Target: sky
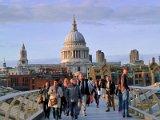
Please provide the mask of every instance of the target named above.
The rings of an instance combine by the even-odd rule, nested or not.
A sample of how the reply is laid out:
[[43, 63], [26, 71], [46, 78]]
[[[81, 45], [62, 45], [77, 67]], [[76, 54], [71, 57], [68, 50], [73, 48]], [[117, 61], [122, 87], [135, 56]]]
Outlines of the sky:
[[0, 0], [0, 63], [4, 58], [9, 61], [18, 61], [20, 55], [20, 49], [23, 43], [25, 44], [27, 51], [28, 55], [28, 59], [31, 63], [35, 60], [56, 59], [60, 59], [60, 51], [63, 46], [65, 36], [71, 31], [72, 25], [72, 20], [73, 14], [76, 18], [77, 26], [79, 32], [82, 33], [86, 41], [87, 45], [90, 49], [90, 54], [92, 54], [94, 59], [97, 50], [101, 50], [105, 53], [106, 57], [111, 56], [128, 55], [132, 49], [137, 49], [140, 54], [160, 54], [160, 0]]

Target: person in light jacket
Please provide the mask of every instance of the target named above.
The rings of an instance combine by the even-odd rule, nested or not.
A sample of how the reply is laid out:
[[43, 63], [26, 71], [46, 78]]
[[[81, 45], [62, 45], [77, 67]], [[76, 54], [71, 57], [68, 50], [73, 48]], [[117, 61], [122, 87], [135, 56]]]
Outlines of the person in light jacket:
[[[53, 108], [53, 115], [54, 119], [58, 120], [59, 116], [59, 110], [61, 106], [61, 97], [63, 96], [63, 92], [61, 87], [58, 87], [58, 83], [57, 80], [54, 80], [54, 82], [53, 86], [50, 87], [48, 93], [50, 95], [49, 102], [48, 104], [50, 105], [48, 106]], [[58, 101], [56, 102], [52, 102], [52, 100], [54, 101]]]

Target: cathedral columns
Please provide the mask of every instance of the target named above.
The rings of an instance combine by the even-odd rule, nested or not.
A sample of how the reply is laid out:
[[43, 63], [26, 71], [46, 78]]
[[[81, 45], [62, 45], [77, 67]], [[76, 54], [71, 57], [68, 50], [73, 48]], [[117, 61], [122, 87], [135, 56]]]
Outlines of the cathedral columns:
[[71, 51], [71, 57], [73, 60], [73, 51]]
[[75, 50], [75, 58], [77, 58], [77, 50]]
[[65, 58], [65, 50], [64, 52], [64, 60]]
[[70, 59], [70, 55], [68, 50], [67, 52], [68, 56], [68, 59]]
[[67, 51], [67, 59], [69, 59], [69, 51]]
[[65, 58], [65, 52], [64, 50], [63, 54], [64, 60]]
[[86, 57], [86, 53], [84, 49], [84, 60]]
[[78, 58], [80, 58], [80, 50], [78, 50]]
[[81, 58], [83, 58], [83, 51], [81, 49]]
[[67, 59], [67, 51], [65, 51], [65, 59]]
[[73, 58], [75, 58], [75, 49], [73, 52]]
[[63, 60], [68, 59], [88, 59], [89, 57], [89, 51], [87, 50], [76, 50], [68, 51], [70, 50], [66, 50], [61, 53], [62, 55], [62, 59], [65, 59]]

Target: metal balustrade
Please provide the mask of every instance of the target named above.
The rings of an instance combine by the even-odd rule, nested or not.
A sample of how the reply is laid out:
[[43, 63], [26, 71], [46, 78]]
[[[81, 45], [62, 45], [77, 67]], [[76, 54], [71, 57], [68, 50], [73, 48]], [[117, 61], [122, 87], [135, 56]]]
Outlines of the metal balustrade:
[[9, 120], [24, 120], [29, 119], [36, 113], [42, 110], [42, 105], [39, 105], [36, 100], [37, 100], [37, 98], [39, 94], [39, 90], [34, 90], [32, 91], [20, 92], [4, 95], [6, 96], [1, 96], [0, 99], [0, 119]]
[[146, 120], [160, 120], [160, 96], [157, 95], [160, 95], [160, 88], [159, 86], [155, 87], [152, 86], [146, 87], [130, 86], [130, 107], [129, 105], [130, 110], [134, 115]]
[[[3, 96], [0, 97], [0, 119], [9, 120], [32, 120], [34, 119], [42, 113], [42, 105], [39, 105], [36, 100], [38, 95], [39, 95], [38, 90], [32, 90], [34, 91], [19, 92], [10, 94]], [[130, 86], [130, 104], [129, 108], [132, 115], [136, 116], [139, 118], [146, 120], [160, 120], [160, 87], [152, 87], [154, 86], [146, 87]]]

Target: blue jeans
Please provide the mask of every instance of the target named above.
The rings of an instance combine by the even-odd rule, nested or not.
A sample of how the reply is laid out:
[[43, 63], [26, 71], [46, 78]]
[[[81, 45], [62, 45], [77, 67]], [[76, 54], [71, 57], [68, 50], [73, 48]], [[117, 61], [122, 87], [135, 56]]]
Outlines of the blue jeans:
[[75, 119], [78, 119], [78, 113], [79, 115], [78, 110], [78, 102], [70, 102], [69, 105], [71, 116], [72, 117]]
[[121, 111], [122, 109], [122, 93], [119, 93], [118, 96], [119, 103], [118, 106], [118, 111]]
[[129, 104], [128, 99], [129, 101], [129, 91], [128, 90], [124, 90], [126, 91], [122, 92], [122, 104], [123, 116], [128, 115], [129, 115], [128, 108]]

